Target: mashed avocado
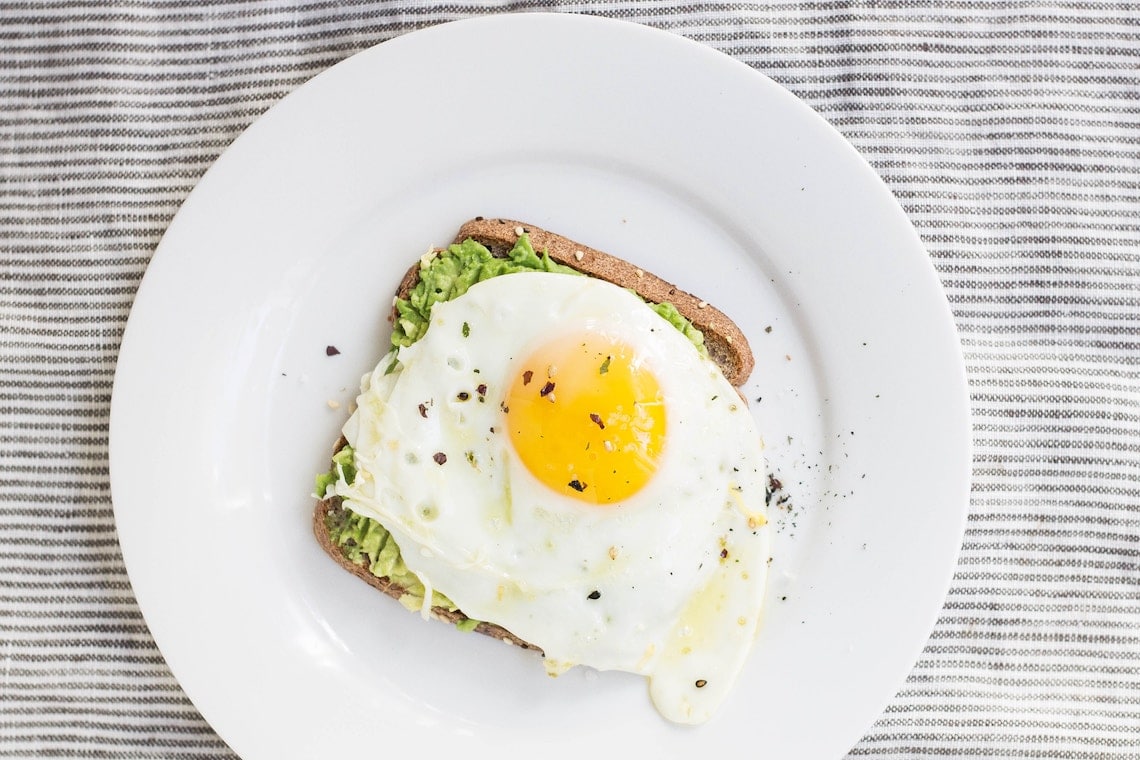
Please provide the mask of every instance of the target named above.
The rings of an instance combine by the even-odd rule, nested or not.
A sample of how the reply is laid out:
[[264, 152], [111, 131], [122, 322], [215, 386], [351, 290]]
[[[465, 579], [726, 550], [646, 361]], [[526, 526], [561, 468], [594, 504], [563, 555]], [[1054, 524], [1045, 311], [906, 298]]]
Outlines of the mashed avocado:
[[[407, 591], [399, 600], [403, 605], [413, 611], [421, 609], [425, 589], [416, 575], [409, 571], [402, 559], [399, 548], [388, 532], [379, 522], [344, 508], [326, 516], [326, 525], [331, 539], [351, 562], [367, 567], [375, 577], [388, 577]], [[334, 455], [332, 469], [316, 477], [316, 494], [322, 498], [331, 494], [330, 490], [341, 477], [349, 484], [354, 483], [356, 472], [353, 462], [354, 450], [347, 444]], [[433, 589], [432, 605], [455, 610], [454, 602]]]
[[[486, 247], [471, 239], [453, 245], [429, 258], [425, 257], [420, 269], [420, 280], [405, 299], [396, 299], [396, 315], [391, 342], [393, 348], [409, 346], [426, 334], [434, 304], [451, 300], [464, 294], [475, 283], [504, 274], [532, 271], [555, 272], [585, 276], [571, 268], [554, 262], [545, 252], [540, 256], [534, 251], [528, 236], [523, 234], [505, 258], [495, 258]], [[407, 590], [399, 601], [412, 611], [421, 609], [425, 589], [421, 582], [405, 565], [395, 542], [382, 524], [344, 508], [326, 516], [326, 523], [331, 539], [353, 563], [367, 566], [373, 575], [390, 579]], [[328, 494], [341, 477], [350, 485], [356, 476], [352, 447], [346, 446], [334, 455], [331, 470], [316, 476], [316, 494], [322, 499]], [[703, 334], [670, 303], [651, 304], [650, 307], [689, 339], [703, 356], [707, 356]], [[432, 605], [455, 611], [456, 605], [443, 594], [433, 590]], [[464, 619], [455, 624], [461, 630], [473, 630], [479, 621]]]
[[[545, 252], [540, 256], [534, 250], [527, 234], [522, 234], [506, 258], [495, 258], [486, 247], [471, 239], [450, 246], [420, 266], [420, 280], [405, 299], [398, 299], [395, 304], [397, 315], [391, 340], [393, 348], [408, 346], [424, 335], [429, 323], [431, 310], [435, 303], [448, 301], [462, 295], [475, 283], [504, 274], [533, 271], [554, 272], [585, 276], [571, 268], [554, 262]], [[683, 334], [706, 356], [703, 335], [671, 303], [647, 304]]]

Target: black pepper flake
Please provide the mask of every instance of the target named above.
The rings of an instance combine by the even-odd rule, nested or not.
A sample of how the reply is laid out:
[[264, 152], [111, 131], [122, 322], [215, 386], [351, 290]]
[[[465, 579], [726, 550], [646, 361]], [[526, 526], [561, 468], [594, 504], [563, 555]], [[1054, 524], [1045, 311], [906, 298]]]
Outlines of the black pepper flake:
[[554, 391], [555, 387], [555, 383], [549, 380], [540, 390], [539, 395], [544, 398]]
[[457, 394], [457, 400], [462, 401], [466, 401], [470, 398], [470, 394], [466, 391], [462, 391]]
[[337, 355], [341, 353], [337, 347], [333, 345], [328, 345], [326, 348], [326, 355], [331, 357]]
[[447, 460], [446, 454], [442, 452], [436, 452], [433, 456], [433, 460], [439, 465], [445, 464]]
[[605, 429], [605, 425], [601, 417], [596, 413], [591, 413], [589, 416], [592, 422], [593, 422], [601, 429]]
[[423, 403], [418, 404], [418, 409], [420, 416], [426, 419], [427, 417], [427, 406]]
[[580, 493], [586, 490], [587, 484], [577, 479], [575, 479], [567, 483], [569, 487]]
[[533, 370], [525, 370], [522, 376], [524, 386], [529, 384], [533, 376]]
[[599, 590], [594, 590], [586, 597], [591, 600], [596, 600], [600, 598], [601, 595]]
[[707, 685], [707, 680], [703, 679], [697, 679], [695, 683], [696, 688], [702, 688]]

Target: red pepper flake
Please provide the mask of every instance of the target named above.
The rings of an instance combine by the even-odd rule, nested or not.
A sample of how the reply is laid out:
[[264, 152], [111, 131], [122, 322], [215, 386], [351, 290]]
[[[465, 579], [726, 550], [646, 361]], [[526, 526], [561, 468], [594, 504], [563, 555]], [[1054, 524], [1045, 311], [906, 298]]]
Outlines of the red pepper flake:
[[587, 484], [577, 479], [575, 479], [567, 483], [569, 487], [580, 493], [586, 490]]
[[605, 430], [605, 425], [601, 417], [596, 413], [590, 413], [590, 419], [601, 429]]
[[526, 370], [523, 374], [523, 382], [524, 386], [527, 385], [531, 382], [533, 375], [533, 370]]
[[331, 357], [337, 355], [341, 353], [337, 347], [333, 345], [328, 345], [326, 348], [326, 355]]
[[418, 410], [421, 416], [426, 419], [427, 417], [427, 405], [421, 402], [418, 406]]
[[487, 384], [481, 384], [476, 387], [477, 394], [481, 397], [485, 396], [487, 392]]
[[442, 452], [436, 452], [433, 456], [433, 460], [439, 465], [445, 464], [447, 460], [446, 454]]
[[546, 397], [555, 390], [555, 383], [552, 381], [547, 381], [538, 394], [542, 397]]
[[727, 548], [723, 548], [720, 554], [721, 559], [726, 559], [728, 556], [728, 552]]

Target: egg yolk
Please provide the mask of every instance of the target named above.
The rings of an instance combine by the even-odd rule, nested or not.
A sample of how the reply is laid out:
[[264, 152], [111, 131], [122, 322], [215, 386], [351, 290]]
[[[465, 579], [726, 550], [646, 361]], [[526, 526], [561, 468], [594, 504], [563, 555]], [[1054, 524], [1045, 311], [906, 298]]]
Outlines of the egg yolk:
[[620, 502], [638, 491], [654, 476], [664, 443], [666, 413], [658, 382], [630, 345], [612, 338], [593, 333], [559, 338], [543, 345], [518, 365], [503, 404], [512, 446], [529, 471], [550, 489], [594, 505], [606, 505]]

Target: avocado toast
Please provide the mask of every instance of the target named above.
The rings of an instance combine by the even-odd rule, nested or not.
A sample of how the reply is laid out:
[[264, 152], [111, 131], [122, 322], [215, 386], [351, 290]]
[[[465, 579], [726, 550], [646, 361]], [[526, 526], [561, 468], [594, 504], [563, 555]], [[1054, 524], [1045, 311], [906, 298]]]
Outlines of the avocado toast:
[[[749, 376], [755, 363], [746, 338], [734, 322], [715, 307], [627, 261], [526, 223], [509, 219], [477, 217], [462, 225], [451, 246], [434, 250], [411, 266], [399, 284], [389, 318], [393, 326], [392, 347], [408, 346], [424, 334], [432, 305], [460, 296], [475, 282], [502, 274], [530, 271], [573, 272], [600, 279], [633, 291], [707, 355], [733, 386], [739, 387]], [[408, 610], [425, 610], [425, 588], [404, 563], [396, 544], [384, 526], [345, 507], [329, 486], [341, 477], [351, 481], [355, 476], [351, 449], [343, 437], [335, 443], [331, 470], [317, 477], [318, 502], [313, 513], [313, 532], [325, 552], [338, 564], [382, 592], [400, 601]], [[496, 624], [470, 619], [439, 590], [431, 590], [430, 614], [439, 620], [532, 650], [538, 648]]]

